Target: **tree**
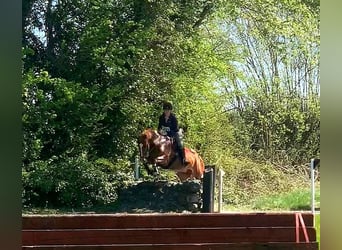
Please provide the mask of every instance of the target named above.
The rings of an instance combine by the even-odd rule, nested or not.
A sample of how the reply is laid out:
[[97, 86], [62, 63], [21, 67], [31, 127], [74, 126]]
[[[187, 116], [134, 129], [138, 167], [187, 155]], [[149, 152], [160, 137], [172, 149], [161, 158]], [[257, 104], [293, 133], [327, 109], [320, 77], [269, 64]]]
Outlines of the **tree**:
[[[196, 46], [192, 44], [203, 24], [216, 7], [216, 1], [136, 1], [132, 0], [118, 1], [89, 1], [73, 0], [45, 1], [36, 0], [24, 3], [23, 61], [24, 147], [23, 169], [28, 176], [37, 171], [43, 175], [50, 172], [58, 164], [72, 167], [73, 162], [79, 162], [85, 168], [77, 173], [81, 179], [98, 159], [107, 159], [123, 167], [124, 171], [129, 171], [129, 161], [137, 154], [136, 136], [145, 126], [153, 124], [161, 101], [168, 95], [173, 94], [176, 87], [175, 75], [185, 74], [192, 65], [186, 62], [189, 56], [197, 55]], [[30, 190], [30, 194], [37, 192], [41, 194], [52, 191], [61, 196], [57, 186], [42, 182], [35, 183], [40, 187], [32, 188], [31, 178], [27, 178], [26, 187]], [[73, 183], [66, 175], [62, 175], [61, 182]]]
[[235, 12], [240, 14], [227, 17], [222, 24], [230, 42], [236, 44], [240, 60], [236, 61], [230, 70], [227, 83], [222, 84], [229, 97], [229, 105], [240, 118], [235, 119], [237, 131], [236, 136], [240, 138], [245, 148], [249, 150], [262, 152], [262, 156], [268, 159], [282, 158], [286, 154], [293, 162], [300, 163], [319, 154], [319, 26], [318, 5], [308, 5], [308, 2], [288, 1], [258, 1], [251, 3], [237, 0]]

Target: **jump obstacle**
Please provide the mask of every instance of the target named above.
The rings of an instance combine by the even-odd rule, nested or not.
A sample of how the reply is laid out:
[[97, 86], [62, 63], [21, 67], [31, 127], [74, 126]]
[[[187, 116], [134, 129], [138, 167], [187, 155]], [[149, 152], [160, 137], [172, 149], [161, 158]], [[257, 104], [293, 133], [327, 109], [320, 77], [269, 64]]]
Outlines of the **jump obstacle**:
[[319, 248], [316, 239], [316, 232], [313, 226], [313, 213], [307, 213], [300, 214], [294, 213], [201, 213], [183, 214], [119, 214], [85, 215], [23, 216], [22, 225], [22, 249], [59, 250], [115, 250], [119, 249], [128, 250], [163, 249], [172, 250], [181, 250], [206, 249], [221, 250], [225, 249], [238, 250], [282, 249], [283, 250], [310, 249], [315, 250]]
[[40, 215], [28, 215], [22, 217], [22, 249], [57, 250], [145, 250], [149, 249], [172, 250], [193, 250], [197, 249], [216, 250], [264, 250], [268, 249], [283, 250], [318, 250], [319, 246], [316, 240], [316, 231], [314, 225], [314, 213], [310, 212], [300, 213], [292, 212], [280, 213], [276, 212], [258, 213], [213, 213], [213, 201], [215, 180], [213, 169], [207, 168], [204, 178], [203, 191], [203, 213], [182, 213], [118, 214], [88, 214], [44, 216]]

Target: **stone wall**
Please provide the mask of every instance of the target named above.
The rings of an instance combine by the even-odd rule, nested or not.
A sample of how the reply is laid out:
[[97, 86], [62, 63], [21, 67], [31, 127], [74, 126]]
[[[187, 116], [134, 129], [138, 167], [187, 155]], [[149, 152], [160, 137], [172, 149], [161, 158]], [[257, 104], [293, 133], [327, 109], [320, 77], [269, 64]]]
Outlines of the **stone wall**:
[[188, 181], [183, 183], [162, 181], [146, 181], [142, 182], [138, 182], [131, 186], [120, 191], [118, 201], [118, 211], [121, 212], [133, 213], [166, 212], [200, 212], [202, 205], [202, 185], [200, 181]]

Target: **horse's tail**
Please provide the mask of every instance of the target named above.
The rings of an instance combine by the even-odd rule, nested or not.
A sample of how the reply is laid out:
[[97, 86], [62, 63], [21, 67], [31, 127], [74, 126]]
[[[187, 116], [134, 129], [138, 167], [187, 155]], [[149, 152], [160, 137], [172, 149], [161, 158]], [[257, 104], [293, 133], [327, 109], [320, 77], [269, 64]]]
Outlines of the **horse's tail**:
[[198, 179], [202, 179], [204, 174], [205, 169], [204, 162], [200, 155], [196, 152], [193, 152], [195, 160], [194, 169], [195, 167], [196, 174], [196, 178]]
[[204, 175], [205, 169], [205, 165], [203, 160], [199, 154], [198, 155], [199, 160], [198, 160], [200, 164], [200, 178], [202, 179]]

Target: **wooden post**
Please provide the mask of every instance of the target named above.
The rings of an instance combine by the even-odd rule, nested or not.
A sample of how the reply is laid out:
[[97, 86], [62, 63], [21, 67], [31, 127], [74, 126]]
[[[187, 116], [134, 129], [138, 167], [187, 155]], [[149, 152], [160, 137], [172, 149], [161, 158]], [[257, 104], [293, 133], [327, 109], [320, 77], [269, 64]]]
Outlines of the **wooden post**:
[[203, 195], [202, 200], [203, 198], [203, 203], [202, 212], [206, 213], [210, 213], [214, 212], [214, 201], [215, 175], [215, 171], [214, 166], [206, 166], [203, 179]]

